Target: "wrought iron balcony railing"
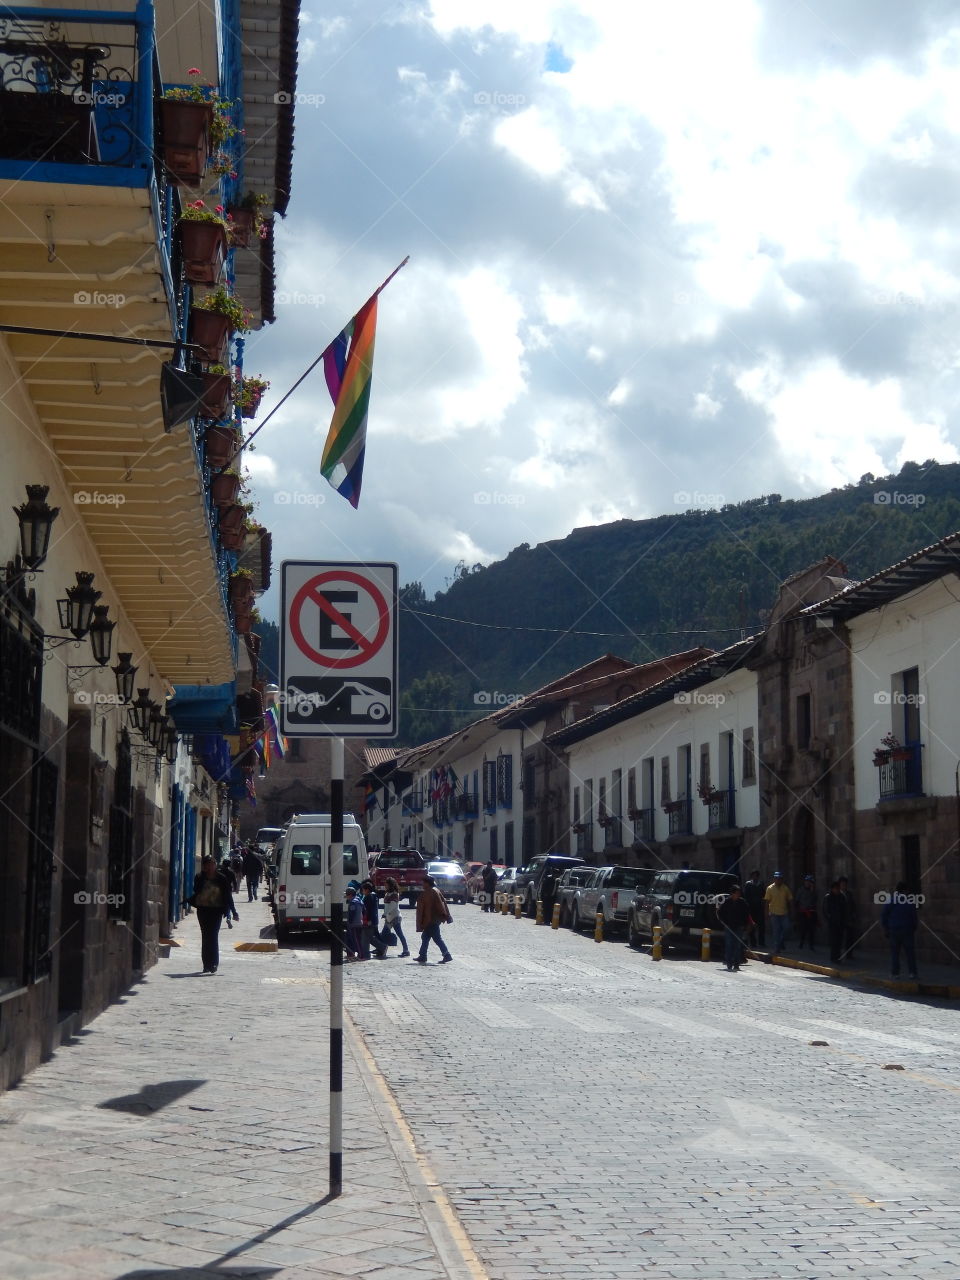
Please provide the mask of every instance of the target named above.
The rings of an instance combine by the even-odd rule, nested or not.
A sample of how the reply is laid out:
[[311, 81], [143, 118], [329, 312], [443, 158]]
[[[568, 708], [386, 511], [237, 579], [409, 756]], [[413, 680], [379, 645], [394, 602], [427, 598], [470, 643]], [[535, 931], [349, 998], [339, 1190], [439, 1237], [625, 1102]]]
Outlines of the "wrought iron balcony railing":
[[881, 802], [894, 799], [914, 797], [923, 795], [922, 763], [921, 754], [923, 744], [918, 742], [905, 745], [887, 752], [878, 753], [883, 759], [878, 759], [877, 765], [879, 777], [879, 798]]
[[692, 806], [690, 797], [682, 797], [664, 806], [668, 816], [668, 832], [669, 836], [678, 835], [688, 835], [692, 833]]
[[639, 811], [634, 811], [633, 822], [633, 837], [635, 842], [649, 842], [654, 840], [655, 824], [654, 808], [650, 807]]
[[713, 792], [707, 801], [708, 819], [708, 829], [712, 830], [735, 827], [736, 823], [735, 814], [735, 791], [732, 787], [725, 790]]

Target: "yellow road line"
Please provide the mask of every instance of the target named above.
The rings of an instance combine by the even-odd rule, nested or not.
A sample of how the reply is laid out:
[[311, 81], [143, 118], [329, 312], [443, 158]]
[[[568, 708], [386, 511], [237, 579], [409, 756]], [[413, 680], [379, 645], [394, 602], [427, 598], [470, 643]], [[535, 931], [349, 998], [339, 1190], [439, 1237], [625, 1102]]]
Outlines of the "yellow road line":
[[415, 1138], [392, 1089], [376, 1062], [356, 1024], [348, 1012], [344, 1009], [344, 1023], [351, 1033], [365, 1065], [422, 1175], [434, 1203], [461, 1257], [466, 1272], [475, 1280], [489, 1280], [489, 1274], [475, 1251], [467, 1233], [461, 1223], [455, 1209], [435, 1173], [427, 1157], [418, 1149]]

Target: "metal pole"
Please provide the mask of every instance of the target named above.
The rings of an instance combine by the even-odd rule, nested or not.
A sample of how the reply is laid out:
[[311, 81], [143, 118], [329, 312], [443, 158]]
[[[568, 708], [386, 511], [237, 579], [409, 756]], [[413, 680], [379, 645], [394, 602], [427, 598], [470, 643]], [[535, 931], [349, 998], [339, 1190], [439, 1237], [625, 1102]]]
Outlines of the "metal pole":
[[335, 1198], [342, 1194], [343, 1047], [344, 884], [343, 879], [343, 810], [344, 740], [334, 736], [331, 740], [331, 805], [330, 888], [332, 901], [329, 915], [331, 935], [330, 960], [330, 1054], [329, 1078], [330, 1098], [329, 1133], [329, 1198]]

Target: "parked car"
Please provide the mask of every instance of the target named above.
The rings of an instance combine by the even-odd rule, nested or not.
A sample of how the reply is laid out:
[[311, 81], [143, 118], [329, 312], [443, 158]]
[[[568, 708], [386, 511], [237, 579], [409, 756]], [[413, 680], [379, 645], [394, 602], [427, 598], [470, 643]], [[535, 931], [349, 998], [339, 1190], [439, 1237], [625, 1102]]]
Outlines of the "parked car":
[[466, 878], [461, 864], [449, 861], [433, 861], [427, 864], [427, 874], [433, 878], [436, 887], [441, 891], [448, 902], [467, 903], [469, 896]]
[[[272, 904], [278, 939], [285, 940], [295, 931], [326, 929], [329, 925], [333, 883], [330, 853], [331, 827], [329, 813], [296, 816], [288, 826], [279, 844], [276, 879], [277, 883]], [[339, 868], [338, 881], [345, 883], [353, 878], [365, 879], [368, 865], [363, 832], [350, 813], [344, 819]]]
[[418, 897], [424, 890], [427, 872], [426, 860], [418, 850], [410, 848], [389, 848], [379, 852], [375, 864], [371, 870], [370, 877], [379, 895], [385, 893], [386, 881], [390, 877], [396, 880], [399, 886], [401, 896], [406, 896], [411, 905], [415, 905]]
[[544, 876], [549, 871], [558, 877], [571, 866], [586, 864], [582, 858], [551, 853], [536, 856], [518, 871], [514, 894], [521, 896], [526, 914], [532, 918], [536, 913], [536, 903]]
[[630, 945], [636, 947], [652, 940], [653, 926], [661, 926], [663, 945], [678, 946], [698, 944], [704, 928], [710, 928], [718, 938], [720, 932], [715, 908], [727, 895], [731, 886], [739, 882], [738, 876], [732, 873], [690, 869], [658, 871], [648, 887], [636, 894], [630, 907], [628, 930]]
[[516, 892], [516, 882], [517, 868], [507, 866], [497, 884], [494, 905], [502, 908], [503, 899], [506, 898], [508, 906], [512, 909], [514, 905], [514, 896]]
[[627, 929], [632, 905], [635, 895], [647, 889], [657, 873], [653, 870], [624, 866], [606, 866], [597, 869], [580, 890], [573, 909], [572, 928], [577, 929], [583, 925], [594, 927], [597, 912], [603, 912], [605, 930]]
[[584, 888], [594, 876], [597, 869], [586, 865], [572, 867], [563, 872], [558, 883], [556, 900], [560, 906], [560, 924], [565, 927], [571, 926], [575, 914], [582, 919], [584, 912], [580, 905], [581, 894]]

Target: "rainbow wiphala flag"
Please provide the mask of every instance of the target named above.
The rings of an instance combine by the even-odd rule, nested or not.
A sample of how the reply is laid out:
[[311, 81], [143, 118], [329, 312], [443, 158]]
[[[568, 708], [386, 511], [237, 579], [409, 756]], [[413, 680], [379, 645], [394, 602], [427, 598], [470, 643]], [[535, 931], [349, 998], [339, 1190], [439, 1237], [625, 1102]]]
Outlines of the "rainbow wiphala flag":
[[323, 359], [326, 382], [335, 406], [321, 461], [321, 472], [332, 486], [357, 509], [361, 489], [377, 315], [377, 297], [376, 293], [365, 304], [324, 352]]

